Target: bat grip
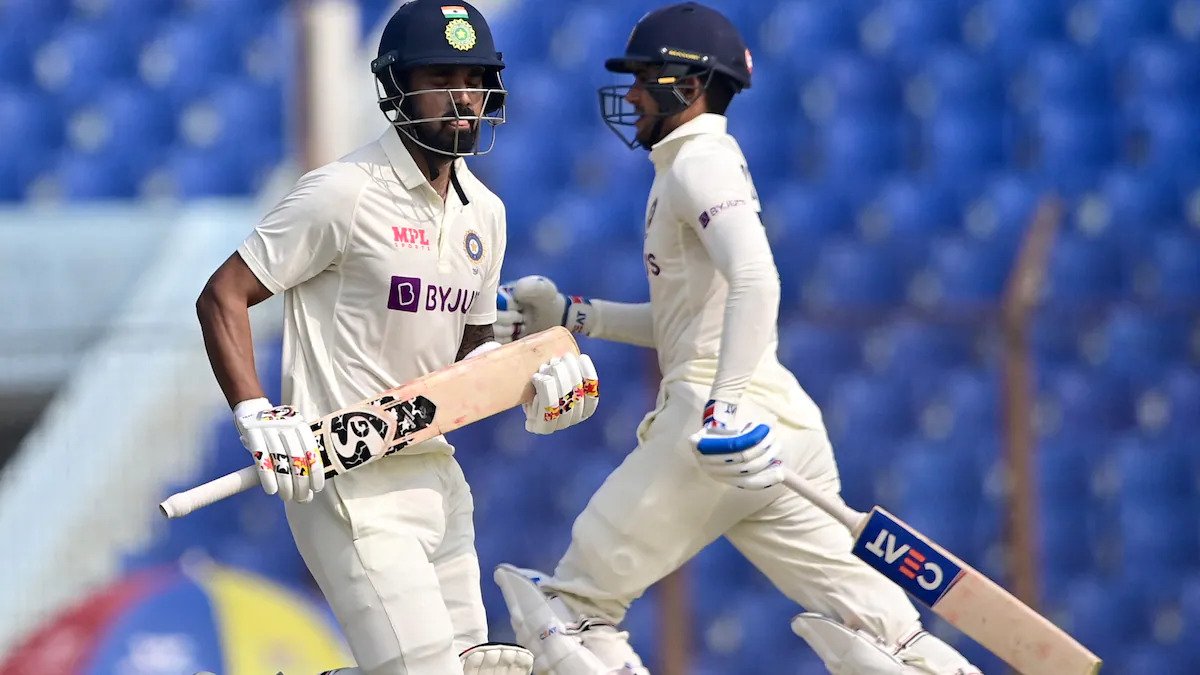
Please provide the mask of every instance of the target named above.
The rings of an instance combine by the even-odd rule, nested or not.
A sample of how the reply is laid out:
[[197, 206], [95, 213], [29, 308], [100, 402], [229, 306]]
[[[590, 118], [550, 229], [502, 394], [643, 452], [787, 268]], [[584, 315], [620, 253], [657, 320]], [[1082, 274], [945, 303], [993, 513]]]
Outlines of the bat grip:
[[828, 493], [819, 490], [808, 481], [789, 469], [784, 468], [784, 485], [822, 510], [841, 523], [857, 537], [868, 516], [846, 505], [841, 499], [835, 498]]
[[255, 467], [250, 466], [184, 491], [172, 495], [158, 505], [166, 518], [173, 519], [187, 515], [196, 510], [261, 484]]

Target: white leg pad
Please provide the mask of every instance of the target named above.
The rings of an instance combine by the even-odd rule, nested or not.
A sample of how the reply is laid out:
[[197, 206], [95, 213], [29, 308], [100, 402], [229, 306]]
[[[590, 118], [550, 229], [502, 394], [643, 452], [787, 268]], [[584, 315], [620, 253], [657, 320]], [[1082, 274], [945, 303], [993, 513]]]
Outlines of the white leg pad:
[[853, 631], [834, 619], [815, 613], [803, 613], [794, 617], [791, 626], [793, 632], [805, 640], [819, 656], [833, 675], [983, 675], [980, 671], [949, 645], [924, 630], [919, 624], [896, 645], [886, 645], [864, 631]]
[[921, 673], [932, 675], [982, 675], [980, 669], [972, 664], [955, 649], [940, 639], [926, 631], [918, 625], [911, 633], [900, 640], [897, 655], [901, 660]]
[[832, 675], [918, 675], [919, 671], [909, 667], [889, 650], [865, 632], [851, 630], [839, 622], [816, 613], [802, 613], [793, 618], [791, 626], [794, 633], [805, 640], [822, 660]]
[[518, 640], [529, 646], [534, 655], [534, 672], [540, 675], [649, 675], [640, 658], [628, 643], [628, 634], [604, 620], [578, 616], [556, 595], [543, 591], [538, 582], [547, 576], [538, 571], [502, 564], [495, 571], [494, 578], [501, 589], [510, 613], [510, 619]]
[[506, 643], [493, 643], [489, 642], [471, 647], [460, 654], [464, 675], [530, 675], [533, 671], [534, 656], [530, 651], [518, 645]]

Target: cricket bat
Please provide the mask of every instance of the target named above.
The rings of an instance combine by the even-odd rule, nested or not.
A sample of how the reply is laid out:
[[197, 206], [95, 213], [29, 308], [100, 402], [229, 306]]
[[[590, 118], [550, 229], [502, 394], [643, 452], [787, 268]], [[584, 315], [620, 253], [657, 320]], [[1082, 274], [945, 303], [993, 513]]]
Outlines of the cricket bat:
[[855, 538], [852, 553], [1021, 673], [1028, 675], [1092, 675], [1100, 670], [1101, 660], [1068, 634], [984, 575], [884, 509], [876, 505], [869, 513], [861, 513], [815, 488], [807, 480], [785, 469], [784, 484], [846, 526]]
[[[534, 396], [532, 377], [547, 360], [569, 353], [578, 354], [578, 347], [571, 333], [563, 327], [552, 327], [473, 358], [461, 361], [384, 392], [374, 398], [332, 413], [311, 425], [328, 479], [391, 454], [403, 453], [406, 448], [532, 400]], [[261, 484], [255, 466], [248, 467], [169, 497], [159, 505], [166, 518], [179, 518], [198, 509]]]

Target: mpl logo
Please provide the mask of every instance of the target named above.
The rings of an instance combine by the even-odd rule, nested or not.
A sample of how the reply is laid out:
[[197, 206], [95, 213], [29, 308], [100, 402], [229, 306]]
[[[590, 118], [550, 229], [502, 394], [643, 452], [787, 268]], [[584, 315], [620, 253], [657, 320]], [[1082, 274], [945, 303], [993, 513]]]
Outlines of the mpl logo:
[[459, 289], [433, 284], [425, 284], [420, 278], [392, 276], [388, 302], [388, 309], [415, 313], [422, 310], [431, 311], [467, 313], [478, 295], [478, 291]]
[[431, 246], [425, 230], [422, 228], [392, 226], [392, 229], [394, 242], [394, 246], [398, 248], [423, 249], [428, 250]]
[[960, 566], [922, 541], [905, 525], [879, 509], [872, 512], [862, 533], [858, 538], [853, 549], [854, 554], [927, 605], [931, 606], [937, 602], [960, 576], [962, 570]]

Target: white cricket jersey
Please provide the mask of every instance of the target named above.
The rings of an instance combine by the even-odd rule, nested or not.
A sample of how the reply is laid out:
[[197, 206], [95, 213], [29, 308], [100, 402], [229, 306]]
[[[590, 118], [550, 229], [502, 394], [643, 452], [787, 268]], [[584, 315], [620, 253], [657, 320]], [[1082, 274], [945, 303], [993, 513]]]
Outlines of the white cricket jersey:
[[[426, 180], [395, 131], [390, 129], [379, 139], [334, 162], [304, 175], [237, 250], [264, 286], [274, 293], [285, 292], [282, 397], [311, 420], [453, 363], [467, 324], [486, 325], [495, 322], [497, 285], [506, 244], [505, 212], [501, 201], [469, 172], [463, 159], [454, 161], [451, 187], [444, 201]], [[424, 443], [426, 451], [451, 451], [443, 438]]]
[[[647, 205], [644, 251], [649, 283], [654, 339], [664, 383], [680, 380], [711, 388], [711, 397], [736, 404], [744, 394], [753, 395], [786, 420], [803, 427], [822, 428], [820, 411], [776, 358], [779, 278], [759, 216], [760, 205], [745, 159], [735, 139], [726, 132], [726, 117], [705, 113], [681, 126], [654, 145], [650, 155], [656, 174]], [[736, 282], [731, 296], [730, 278]]]

